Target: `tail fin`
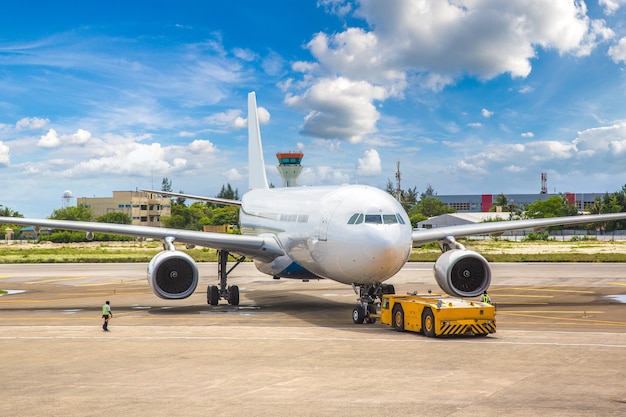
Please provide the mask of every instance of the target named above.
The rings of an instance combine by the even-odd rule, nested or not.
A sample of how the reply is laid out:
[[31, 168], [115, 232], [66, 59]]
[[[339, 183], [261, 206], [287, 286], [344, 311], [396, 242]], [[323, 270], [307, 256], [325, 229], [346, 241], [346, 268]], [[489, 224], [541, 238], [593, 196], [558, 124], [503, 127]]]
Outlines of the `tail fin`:
[[258, 118], [255, 92], [248, 93], [248, 133], [249, 137], [248, 148], [249, 176], [249, 189], [269, 188], [266, 176], [265, 167], [262, 149], [262, 145]]

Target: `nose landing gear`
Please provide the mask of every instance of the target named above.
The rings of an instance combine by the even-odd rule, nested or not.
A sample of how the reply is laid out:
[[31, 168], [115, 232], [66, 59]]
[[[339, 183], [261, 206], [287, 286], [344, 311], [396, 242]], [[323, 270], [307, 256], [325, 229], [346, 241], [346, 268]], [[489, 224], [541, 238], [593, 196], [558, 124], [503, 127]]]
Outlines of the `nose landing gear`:
[[376, 318], [374, 316], [377, 312], [377, 303], [381, 299], [383, 294], [395, 294], [395, 289], [393, 285], [389, 284], [352, 284], [353, 289], [359, 296], [357, 301], [358, 303], [353, 310], [352, 314], [353, 324], [361, 324], [365, 323], [372, 324], [376, 322]]

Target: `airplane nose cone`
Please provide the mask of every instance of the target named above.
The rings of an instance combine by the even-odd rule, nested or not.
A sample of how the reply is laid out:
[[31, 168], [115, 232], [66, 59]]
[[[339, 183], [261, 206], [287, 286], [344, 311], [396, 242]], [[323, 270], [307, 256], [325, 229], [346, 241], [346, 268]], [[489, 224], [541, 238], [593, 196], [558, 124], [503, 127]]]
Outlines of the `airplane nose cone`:
[[402, 266], [406, 261], [411, 247], [406, 242], [402, 241], [393, 233], [383, 233], [377, 232], [369, 236], [364, 243], [361, 262], [366, 270], [375, 277], [379, 278], [383, 277], [387, 278], [395, 274]]

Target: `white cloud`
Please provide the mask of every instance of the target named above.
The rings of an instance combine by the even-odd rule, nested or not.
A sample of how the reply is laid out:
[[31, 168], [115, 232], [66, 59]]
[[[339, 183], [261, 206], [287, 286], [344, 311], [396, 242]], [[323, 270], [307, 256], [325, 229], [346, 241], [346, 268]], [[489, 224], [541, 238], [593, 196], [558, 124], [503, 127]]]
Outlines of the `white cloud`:
[[309, 185], [332, 184], [332, 185], [349, 183], [350, 176], [341, 170], [335, 167], [326, 166], [309, 167], [303, 167], [303, 171], [298, 179], [298, 185]]
[[335, 14], [341, 17], [347, 15], [352, 9], [352, 4], [344, 0], [318, 0], [317, 5], [318, 7], [323, 6], [327, 11], [329, 13]]
[[598, 5], [603, 6], [605, 10], [605, 14], [610, 15], [615, 13], [622, 5], [626, 5], [626, 0], [598, 0]]
[[37, 146], [47, 148], [54, 148], [60, 146], [62, 143], [74, 145], [81, 145], [86, 143], [90, 140], [91, 136], [90, 132], [82, 129], [78, 129], [76, 133], [68, 135], [59, 136], [55, 129], [50, 129], [46, 134], [41, 136], [38, 142]]
[[527, 138], [531, 138], [534, 137], [534, 133], [529, 131], [530, 132], [525, 132], [521, 133], [521, 137]]
[[626, 139], [622, 140], [611, 141], [608, 146], [608, 150], [611, 156], [615, 157], [620, 156], [626, 154]]
[[212, 142], [208, 140], [196, 139], [188, 145], [189, 150], [196, 153], [212, 153], [216, 152], [216, 148]]
[[[247, 127], [247, 118], [242, 116], [243, 112], [239, 109], [232, 109], [224, 112], [216, 113], [205, 118], [205, 121], [210, 124], [223, 128], [227, 128], [233, 130], [239, 130]], [[260, 125], [269, 123], [271, 116], [265, 107], [257, 107], [258, 120]]]
[[17, 131], [24, 130], [34, 130], [43, 128], [50, 123], [50, 119], [45, 119], [34, 117], [32, 118], [23, 118], [18, 121], [15, 126]]
[[608, 54], [615, 63], [621, 62], [626, 63], [626, 37], [624, 37], [619, 40], [618, 44], [611, 46], [608, 51]]
[[592, 154], [605, 153], [609, 152], [612, 143], [614, 147], [618, 143], [626, 140], [626, 122], [621, 122], [613, 125], [587, 129], [578, 133], [578, 137], [573, 142], [573, 143], [579, 151], [588, 151]]
[[76, 133], [62, 137], [62, 140], [66, 141], [67, 143], [74, 144], [84, 144], [89, 141], [91, 137], [91, 133], [88, 131], [82, 129], [78, 129]]
[[478, 122], [471, 122], [473, 123], [468, 123], [467, 126], [470, 127], [475, 128], [479, 128], [483, 126], [482, 123]]
[[10, 149], [8, 146], [4, 145], [2, 141], [0, 141], [0, 167], [7, 166], [11, 165], [10, 164]]
[[487, 170], [480, 165], [482, 164], [470, 163], [463, 161], [459, 161], [456, 166], [455, 172], [467, 175], [486, 174]]
[[378, 175], [382, 172], [381, 163], [381, 159], [379, 153], [375, 149], [365, 150], [363, 158], [359, 158], [357, 163], [357, 167], [356, 174], [360, 176], [371, 176]]
[[224, 177], [229, 181], [233, 182], [242, 180], [245, 177], [235, 168], [231, 168], [224, 172], [223, 173]]
[[539, 0], [532, 2], [521, 0], [500, 1], [496, 0], [445, 2], [432, 2], [425, 0], [361, 0], [355, 15], [364, 18], [372, 29], [351, 28], [330, 36], [319, 32], [308, 46], [314, 56], [329, 72], [342, 74], [348, 78], [387, 85], [404, 78], [404, 71], [437, 74], [442, 77], [456, 77], [466, 72], [486, 80], [507, 72], [514, 77], [526, 77], [531, 71], [530, 60], [536, 57], [535, 46], [585, 56], [600, 42], [612, 36], [612, 32], [605, 27], [602, 21], [588, 18], [585, 3], [562, 0]]
[[526, 143], [526, 148], [527, 154], [530, 154], [531, 158], [536, 161], [544, 161], [564, 159], [570, 159], [576, 156], [577, 150], [576, 146], [572, 143], [561, 141], [538, 141], [534, 142]]
[[256, 54], [252, 51], [248, 49], [236, 48], [235, 47], [232, 51], [233, 55], [242, 60], [250, 62], [255, 60], [257, 58]]
[[38, 142], [37, 146], [48, 148], [56, 147], [60, 145], [60, 139], [57, 133], [54, 129], [50, 129], [46, 134], [41, 136]]
[[151, 171], [165, 173], [171, 172], [175, 168], [181, 168], [186, 164], [184, 159], [176, 158], [170, 163], [165, 160], [167, 154], [166, 150], [158, 143], [148, 144], [144, 144], [131, 142], [108, 147], [107, 155], [97, 158], [92, 158], [86, 161], [80, 162], [76, 165], [63, 171], [63, 175], [70, 176], [93, 175], [99, 175], [107, 173], [114, 173], [118, 175], [136, 175], [139, 173], [145, 174]]
[[526, 170], [526, 168], [515, 165], [511, 165], [504, 168], [505, 171], [513, 173], [525, 172]]
[[338, 139], [354, 143], [360, 142], [366, 134], [370, 134], [376, 131], [376, 123], [380, 115], [371, 101], [384, 99], [387, 95], [383, 89], [366, 82], [355, 82], [343, 77], [337, 78], [325, 78], [317, 80], [304, 94], [299, 96], [289, 95], [285, 98], [286, 103], [300, 110], [308, 111], [301, 134], [324, 139]]
[[[614, 33], [606, 27], [604, 21], [590, 19], [585, 3], [568, 0], [509, 0], [460, 0], [455, 2], [419, 0], [360, 0], [355, 11], [346, 8], [350, 3], [340, 0], [320, 0], [317, 4], [328, 12], [339, 15], [349, 13], [368, 22], [366, 27], [347, 27], [344, 31], [331, 34], [320, 32], [306, 45], [316, 62], [295, 62], [291, 68], [302, 73], [300, 82], [290, 80], [280, 85], [288, 91], [285, 102], [306, 113], [302, 134], [325, 139], [338, 139], [356, 144], [375, 131], [380, 116], [374, 104], [392, 97], [401, 97], [410, 80], [437, 91], [467, 75], [486, 80], [504, 74], [518, 79], [530, 75], [537, 48], [553, 50], [560, 54], [587, 55], [600, 43], [613, 37]], [[483, 108], [482, 117], [491, 117], [494, 113]], [[532, 91], [530, 87], [521, 87], [521, 93]]]

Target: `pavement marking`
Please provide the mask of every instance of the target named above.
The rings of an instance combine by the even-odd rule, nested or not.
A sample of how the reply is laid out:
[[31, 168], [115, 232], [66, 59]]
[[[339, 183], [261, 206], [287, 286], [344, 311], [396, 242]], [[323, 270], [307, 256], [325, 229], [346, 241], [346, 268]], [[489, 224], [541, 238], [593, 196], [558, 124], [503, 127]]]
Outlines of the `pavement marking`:
[[[551, 325], [564, 325], [573, 324], [578, 325], [582, 323], [587, 325], [608, 326], [626, 326], [626, 322], [621, 322], [601, 320], [596, 320], [589, 317], [573, 318], [564, 317], [560, 317], [557, 322], [551, 323], [547, 323], [543, 322], [542, 325], [550, 324]], [[545, 317], [540, 315], [530, 314], [526, 314], [504, 313], [504, 315], [511, 317], [522, 317], [539, 319], [552, 320], [555, 318], [553, 317]], [[514, 324], [519, 324], [523, 322], [517, 322]]]
[[[551, 299], [555, 297], [552, 295], [540, 295], [520, 294], [505, 294], [497, 293], [496, 295], [498, 298], [503, 297], [509, 297], [530, 298], [547, 298]], [[489, 292], [493, 295], [494, 295], [494, 292]]]
[[626, 282], [609, 282], [608, 284], [620, 286], [626, 286]]
[[25, 284], [32, 285], [42, 283], [50, 283], [67, 281], [78, 280], [89, 279], [93, 277], [85, 276], [79, 276], [79, 277], [57, 278], [42, 280], [31, 281], [25, 282]]
[[583, 311], [571, 310], [536, 310], [520, 311], [516, 310], [511, 312], [498, 312], [498, 314], [506, 315], [511, 314], [517, 314], [521, 313], [530, 314], [534, 313], [549, 314], [574, 314], [572, 313], [581, 314], [604, 314], [604, 311], [595, 311], [587, 310]]
[[[132, 327], [124, 327], [114, 328], [109, 332], [103, 332], [99, 329], [80, 325], [68, 332], [67, 328], [57, 330], [54, 326], [26, 326], [37, 333], [29, 335], [17, 334], [20, 330], [24, 330], [24, 326], [8, 326], [12, 328], [0, 328], [0, 340], [50, 340], [54, 339], [77, 340], [111, 339], [123, 341], [186, 340], [245, 341], [301, 341], [308, 342], [312, 341], [333, 342], [363, 342], [405, 344], [474, 344], [479, 343], [499, 346], [524, 345], [574, 347], [620, 348], [626, 350], [626, 340], [620, 343], [604, 342], [600, 340], [595, 340], [596, 335], [592, 333], [584, 333], [593, 339], [589, 342], [545, 341], [544, 332], [537, 331], [520, 334], [516, 331], [509, 331], [505, 330], [485, 338], [464, 337], [456, 338], [430, 338], [410, 333], [394, 333], [393, 338], [388, 334], [377, 337], [370, 331], [353, 334], [344, 334], [346, 329], [334, 329], [343, 333], [339, 335], [328, 335], [324, 336], [306, 335], [308, 328], [287, 328], [290, 334], [280, 334], [261, 336], [246, 334], [239, 335], [209, 334], [199, 334], [188, 329], [183, 329], [177, 333], [164, 332], [159, 329], [143, 328], [151, 334], [131, 334], [137, 329]], [[597, 335], [608, 336], [621, 336], [621, 333], [610, 333], [604, 332]], [[573, 333], [561, 332], [567, 336]], [[271, 330], [281, 330], [276, 328], [267, 328]], [[293, 334], [300, 331], [301, 335]]]
[[[538, 287], [507, 287], [506, 290], [531, 291], [553, 292], [564, 293], [592, 294], [596, 294], [596, 291], [583, 290], [561, 289], [548, 288]], [[498, 296], [500, 296], [497, 289], [492, 290], [494, 291], [490, 291], [490, 293], [497, 293]]]
[[126, 285], [146, 282], [146, 286], [148, 284], [147, 283], [146, 279], [135, 279], [133, 280], [112, 281], [106, 282], [96, 283], [82, 284], [78, 284], [74, 286], [77, 287], [85, 287], [96, 286], [117, 285]]

